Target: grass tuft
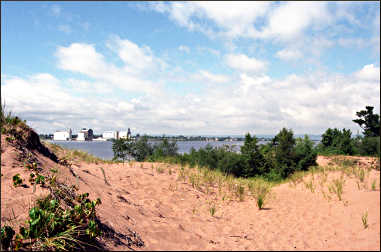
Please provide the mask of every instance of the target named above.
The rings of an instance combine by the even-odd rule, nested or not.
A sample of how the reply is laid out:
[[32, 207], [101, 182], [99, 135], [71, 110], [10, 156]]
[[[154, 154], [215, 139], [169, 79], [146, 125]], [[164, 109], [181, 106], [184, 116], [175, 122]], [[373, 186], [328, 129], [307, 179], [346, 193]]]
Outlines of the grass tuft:
[[362, 218], [362, 222], [364, 227], [364, 229], [368, 228], [368, 212], [367, 211], [363, 214]]

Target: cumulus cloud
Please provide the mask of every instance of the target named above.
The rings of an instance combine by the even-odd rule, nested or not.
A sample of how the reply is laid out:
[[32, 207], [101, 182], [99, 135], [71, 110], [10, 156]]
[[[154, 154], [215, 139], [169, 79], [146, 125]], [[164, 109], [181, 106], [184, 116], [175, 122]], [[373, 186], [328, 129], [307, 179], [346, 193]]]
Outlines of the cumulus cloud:
[[229, 54], [225, 56], [225, 61], [228, 66], [234, 69], [245, 72], [262, 72], [266, 70], [267, 68], [267, 62], [262, 61], [254, 58], [249, 58], [247, 55], [243, 54]]
[[[150, 53], [149, 48], [140, 48], [135, 44], [127, 40], [116, 40], [117, 45], [114, 49], [125, 64], [123, 67], [118, 67], [113, 64], [107, 62], [102, 54], [98, 53], [93, 45], [81, 43], [74, 43], [67, 47], [58, 47], [55, 55], [58, 60], [58, 67], [62, 69], [82, 74], [99, 81], [104, 81], [114, 86], [128, 91], [153, 93], [160, 87], [160, 83], [154, 83], [139, 75], [148, 75], [142, 71], [144, 70], [148, 70], [155, 65], [155, 60]], [[133, 61], [133, 56], [140, 57]]]
[[363, 80], [368, 80], [372, 81], [373, 80], [375, 81], [380, 80], [380, 67], [376, 67], [372, 64], [368, 64], [370, 65], [365, 65], [361, 70], [355, 73], [355, 75], [358, 79]]
[[276, 53], [276, 57], [278, 57], [280, 59], [289, 61], [296, 60], [302, 58], [302, 54], [299, 50], [295, 49], [285, 49], [281, 50]]
[[[231, 38], [243, 37], [258, 38], [274, 38], [284, 40], [288, 40], [299, 34], [310, 25], [321, 30], [321, 26], [329, 24], [332, 20], [332, 17], [328, 10], [326, 2], [309, 2], [305, 3], [297, 2], [273, 3], [269, 2], [242, 2], [238, 1], [232, 2], [219, 2], [195, 1], [191, 2], [181, 3], [177, 2], [165, 4], [161, 2], [150, 5], [152, 9], [158, 12], [169, 15], [169, 18], [178, 24], [191, 30], [195, 30], [200, 31], [212, 36], [221, 36]], [[208, 19], [209, 23], [203, 21]]]
[[[280, 79], [274, 79], [265, 74], [241, 73], [237, 78], [230, 76], [230, 84], [208, 89], [201, 93], [189, 92], [183, 95], [169, 91], [156, 94], [145, 94], [128, 99], [122, 97], [125, 91], [114, 90], [109, 94], [94, 98], [93, 89], [98, 86], [100, 92], [108, 83], [94, 81], [60, 80], [49, 74], [39, 74], [25, 78], [15, 77], [6, 77], [1, 87], [2, 94], [10, 108], [27, 120], [39, 131], [51, 132], [58, 128], [69, 127], [76, 129], [83, 127], [91, 127], [98, 133], [108, 129], [123, 129], [127, 127], [135, 127], [139, 133], [162, 134], [242, 134], [249, 131], [258, 134], [274, 134], [284, 127], [292, 128], [296, 134], [305, 133], [319, 134], [329, 127], [349, 128], [355, 131], [356, 127], [351, 120], [355, 117], [355, 112], [364, 109], [366, 105], [375, 105], [375, 111], [379, 114], [380, 92], [379, 75], [374, 74], [380, 69], [372, 65], [367, 65], [350, 75], [326, 74], [323, 80], [319, 74], [299, 75], [292, 74]], [[77, 97], [78, 90], [72, 89], [76, 82], [84, 94], [88, 90], [88, 96]], [[68, 82], [73, 85], [64, 86]], [[211, 73], [204, 71], [207, 76]]]
[[220, 83], [225, 83], [229, 81], [229, 78], [227, 76], [218, 74], [213, 74], [209, 72], [204, 70], [200, 70], [199, 74], [201, 75], [199, 76], [209, 82]]

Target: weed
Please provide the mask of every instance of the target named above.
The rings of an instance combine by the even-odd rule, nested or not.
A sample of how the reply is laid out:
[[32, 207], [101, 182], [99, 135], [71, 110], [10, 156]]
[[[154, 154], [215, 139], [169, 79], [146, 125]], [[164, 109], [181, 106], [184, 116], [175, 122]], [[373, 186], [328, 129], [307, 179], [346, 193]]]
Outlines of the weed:
[[358, 176], [360, 180], [360, 182], [364, 182], [365, 176], [365, 170], [364, 169], [360, 169], [358, 175]]
[[362, 218], [362, 222], [364, 227], [364, 229], [368, 228], [368, 212], [367, 211], [363, 214]]
[[31, 173], [30, 176], [29, 181], [32, 185], [41, 184], [41, 186], [44, 186], [45, 184], [45, 176], [43, 176], [37, 173], [38, 174]]
[[315, 190], [315, 187], [313, 183], [313, 182], [312, 178], [310, 182], [304, 182], [307, 189], [311, 189], [310, 190], [313, 194]]
[[22, 178], [21, 180], [20, 174], [15, 174], [17, 175], [14, 175], [12, 179], [13, 179], [13, 183], [14, 187], [18, 187], [18, 186], [22, 185]]
[[358, 181], [356, 181], [358, 188], [358, 190], [361, 190], [360, 182]]
[[162, 166], [157, 166], [156, 171], [159, 173], [163, 173], [164, 172], [164, 168], [160, 167]]
[[250, 183], [253, 183], [251, 187], [251, 192], [255, 199], [256, 199], [256, 203], [259, 209], [262, 209], [271, 192], [271, 186], [267, 183], [263, 181], [257, 180], [259, 181], [254, 181]]
[[58, 173], [58, 170], [57, 169], [53, 169], [53, 168], [49, 170], [53, 173]]
[[290, 178], [290, 181], [295, 188], [296, 186], [296, 185], [303, 181], [304, 173], [305, 172], [296, 172], [292, 174]]
[[170, 175], [172, 175], [172, 170], [173, 169], [169, 168], [168, 173]]
[[376, 189], [376, 179], [374, 179], [372, 183], [372, 186], [371, 187], [374, 192]]
[[100, 167], [101, 170], [104, 178], [104, 181], [106, 185], [110, 185], [107, 180], [106, 177], [105, 172], [103, 168], [104, 167]]
[[178, 180], [180, 180], [180, 179], [184, 181], [185, 181], [186, 177], [185, 174], [185, 170], [183, 166], [181, 166], [179, 172]]
[[262, 209], [264, 202], [264, 198], [262, 196], [258, 196], [257, 201], [256, 202], [259, 209]]
[[10, 247], [14, 234], [15, 236], [15, 231], [9, 226], [5, 226], [1, 227], [1, 249], [2, 251], [6, 250]]
[[332, 193], [335, 193], [340, 201], [342, 200], [343, 186], [345, 182], [344, 178], [342, 177], [338, 178], [340, 179], [334, 179], [332, 183], [329, 187], [329, 191]]
[[214, 203], [212, 203], [211, 205], [210, 203], [209, 210], [209, 211], [212, 217], [215, 215], [216, 211], [216, 207]]
[[240, 184], [239, 183], [236, 187], [236, 195], [238, 196], [239, 200], [239, 201], [243, 201], [244, 199], [244, 190], [245, 192], [244, 188], [245, 190], [244, 186], [243, 186]]

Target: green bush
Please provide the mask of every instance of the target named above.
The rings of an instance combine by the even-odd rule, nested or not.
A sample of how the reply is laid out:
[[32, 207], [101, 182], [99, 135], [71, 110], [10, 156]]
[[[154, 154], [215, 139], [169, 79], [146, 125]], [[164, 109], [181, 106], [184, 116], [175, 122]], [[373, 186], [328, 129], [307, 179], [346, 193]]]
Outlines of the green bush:
[[260, 175], [268, 172], [268, 166], [266, 165], [266, 161], [262, 153], [260, 152], [257, 139], [254, 135], [252, 138], [248, 132], [245, 137], [245, 141], [243, 146], [241, 146], [241, 150], [242, 158], [246, 164], [244, 166], [241, 176], [246, 177], [252, 177], [256, 175]]
[[340, 154], [351, 155], [355, 154], [354, 140], [351, 137], [351, 131], [344, 128], [342, 131], [336, 128], [332, 129], [330, 128], [326, 130], [324, 134], [322, 134], [322, 138], [321, 142], [317, 147], [318, 152], [321, 154], [336, 154], [334, 155]]
[[380, 156], [380, 137], [356, 137], [354, 140], [355, 152], [356, 154], [364, 156]]

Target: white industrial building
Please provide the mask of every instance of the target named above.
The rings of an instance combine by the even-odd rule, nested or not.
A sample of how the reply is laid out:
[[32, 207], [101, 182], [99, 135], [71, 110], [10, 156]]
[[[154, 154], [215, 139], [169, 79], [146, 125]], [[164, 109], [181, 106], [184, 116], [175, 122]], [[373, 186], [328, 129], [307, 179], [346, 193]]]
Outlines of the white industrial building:
[[104, 133], [103, 131], [102, 138], [105, 139], [118, 139], [119, 137], [119, 132], [117, 131], [105, 131]]
[[92, 141], [93, 139], [93, 130], [91, 129], [82, 128], [78, 134], [77, 139], [77, 141]]
[[59, 131], [55, 132], [53, 136], [53, 140], [63, 141], [67, 141], [72, 140], [72, 130], [70, 129], [67, 131]]
[[128, 130], [129, 131], [120, 131], [119, 134], [119, 138], [123, 138], [128, 139], [126, 138], [131, 138], [131, 132], [129, 127]]

